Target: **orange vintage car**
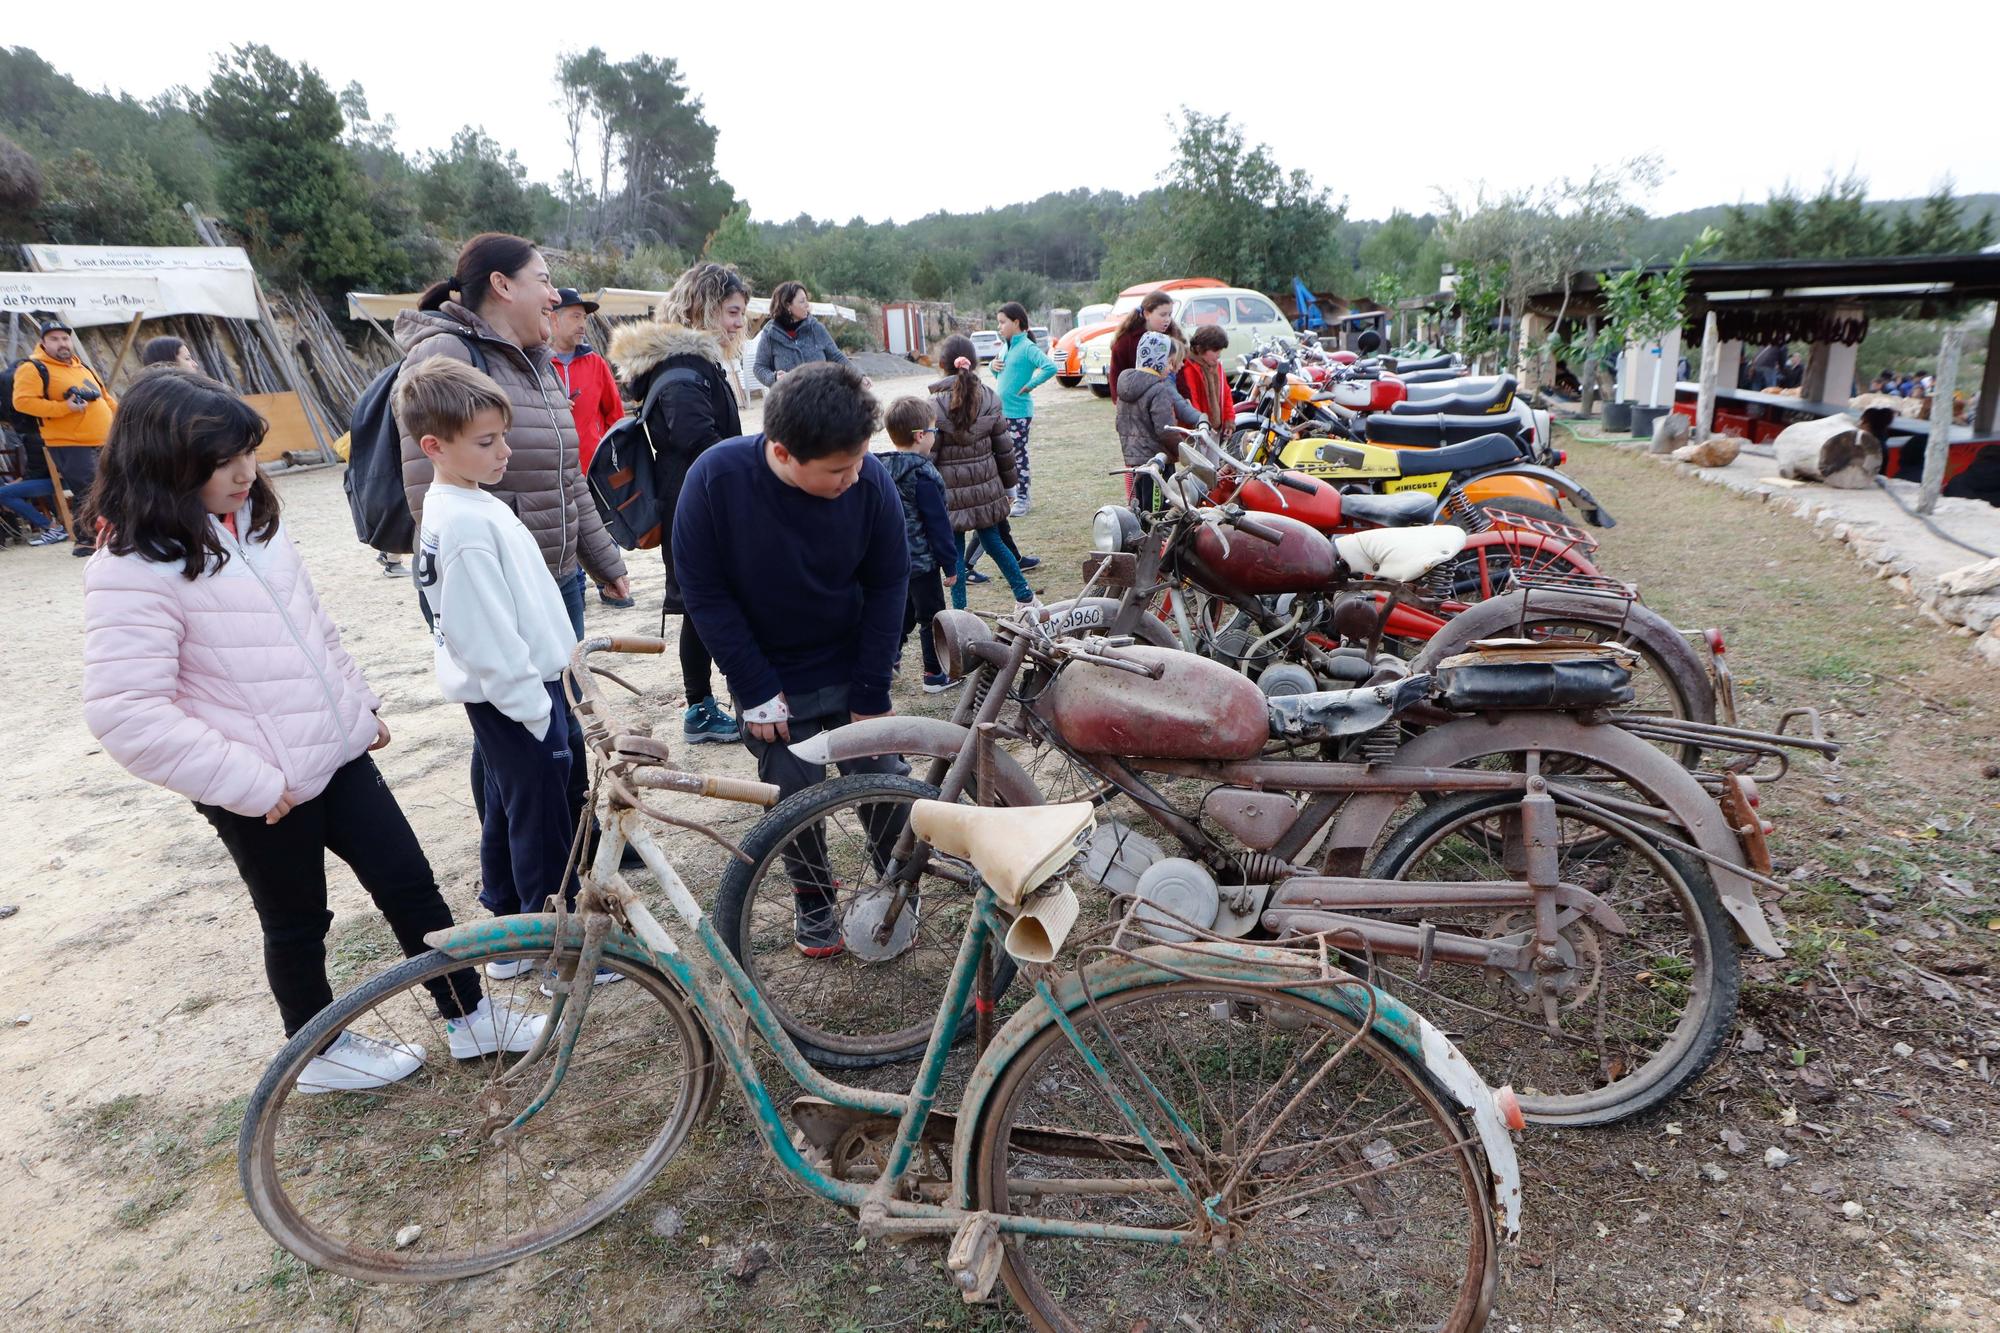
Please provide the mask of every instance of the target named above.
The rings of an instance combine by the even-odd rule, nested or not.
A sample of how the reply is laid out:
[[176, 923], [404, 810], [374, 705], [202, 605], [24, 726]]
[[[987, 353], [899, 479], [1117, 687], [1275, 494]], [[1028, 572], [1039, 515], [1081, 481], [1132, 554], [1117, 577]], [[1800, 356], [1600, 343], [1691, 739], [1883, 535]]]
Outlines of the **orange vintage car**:
[[[1081, 350], [1084, 343], [1111, 335], [1125, 314], [1136, 307], [1147, 294], [1156, 290], [1226, 286], [1224, 282], [1211, 278], [1194, 277], [1140, 284], [1125, 289], [1110, 307], [1087, 306], [1078, 311], [1078, 326], [1058, 340], [1050, 354], [1057, 368], [1057, 383], [1073, 388], [1082, 382]], [[1102, 311], [1098, 318], [1089, 318], [1093, 313]]]

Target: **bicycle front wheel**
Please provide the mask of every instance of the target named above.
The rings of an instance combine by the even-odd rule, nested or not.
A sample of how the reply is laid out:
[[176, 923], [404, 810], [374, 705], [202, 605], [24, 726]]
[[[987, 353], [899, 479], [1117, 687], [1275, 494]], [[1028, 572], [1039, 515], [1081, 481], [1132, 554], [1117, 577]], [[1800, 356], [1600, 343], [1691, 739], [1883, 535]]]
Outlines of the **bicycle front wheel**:
[[1071, 1331], [1110, 1328], [1473, 1330], [1483, 1326], [1497, 1280], [1495, 1229], [1484, 1158], [1469, 1120], [1407, 1055], [1335, 1010], [1292, 995], [1226, 983], [1177, 981], [1140, 985], [1071, 1014], [1081, 1038], [1185, 1179], [1195, 1200], [1190, 1204], [1148, 1153], [1134, 1127], [1103, 1093], [1089, 1065], [1058, 1026], [1051, 1025], [1007, 1063], [984, 1114], [975, 1182], [982, 1210], [1076, 1223], [1155, 1228], [1184, 1234], [1184, 1244], [1016, 1234], [1004, 1246], [1002, 1275], [1012, 1296], [1039, 1329]]
[[[710, 1042], [678, 990], [654, 971], [606, 954], [602, 961], [623, 983], [596, 986], [564, 1077], [547, 1103], [515, 1132], [503, 1130], [542, 1088], [556, 1046], [529, 1065], [527, 1051], [455, 1058], [443, 1013], [457, 1011], [450, 982], [485, 964], [532, 964], [506, 981], [478, 976], [488, 999], [505, 1015], [486, 1044], [527, 1046], [534, 1020], [553, 1006], [539, 989], [548, 952], [514, 949], [466, 962], [433, 952], [403, 962], [337, 999], [283, 1047], [250, 1097], [239, 1139], [239, 1172], [252, 1213], [277, 1241], [316, 1267], [364, 1281], [431, 1282], [485, 1272], [570, 1239], [605, 1219], [637, 1193], [672, 1157], [705, 1107], [714, 1067]], [[409, 1077], [370, 1091], [300, 1091], [301, 1075], [338, 1036], [352, 1033], [421, 1053], [422, 1063]]]

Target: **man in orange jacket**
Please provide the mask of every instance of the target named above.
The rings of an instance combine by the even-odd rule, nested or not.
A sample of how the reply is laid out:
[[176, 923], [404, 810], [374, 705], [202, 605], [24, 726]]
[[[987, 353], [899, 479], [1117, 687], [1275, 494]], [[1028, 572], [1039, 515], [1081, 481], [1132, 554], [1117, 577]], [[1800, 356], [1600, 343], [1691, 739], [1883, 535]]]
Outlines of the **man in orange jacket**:
[[[57, 484], [67, 487], [80, 501], [87, 495], [96, 475], [99, 452], [108, 438], [117, 404], [100, 380], [77, 356], [74, 331], [57, 320], [43, 324], [38, 349], [17, 367], [11, 392], [14, 410], [39, 419], [41, 439], [49, 448], [59, 477]], [[77, 533], [73, 554], [86, 557], [95, 549], [89, 534]]]

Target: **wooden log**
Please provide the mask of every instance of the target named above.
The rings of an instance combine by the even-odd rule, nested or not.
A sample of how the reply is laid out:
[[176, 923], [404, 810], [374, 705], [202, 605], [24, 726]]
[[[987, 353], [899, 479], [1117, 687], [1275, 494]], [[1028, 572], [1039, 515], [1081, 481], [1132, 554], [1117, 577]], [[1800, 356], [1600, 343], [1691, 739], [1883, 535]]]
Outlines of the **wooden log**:
[[1864, 489], [1871, 485], [1883, 466], [1883, 445], [1850, 417], [1837, 415], [1790, 425], [1773, 440], [1773, 447], [1781, 478], [1817, 481], [1841, 489]]

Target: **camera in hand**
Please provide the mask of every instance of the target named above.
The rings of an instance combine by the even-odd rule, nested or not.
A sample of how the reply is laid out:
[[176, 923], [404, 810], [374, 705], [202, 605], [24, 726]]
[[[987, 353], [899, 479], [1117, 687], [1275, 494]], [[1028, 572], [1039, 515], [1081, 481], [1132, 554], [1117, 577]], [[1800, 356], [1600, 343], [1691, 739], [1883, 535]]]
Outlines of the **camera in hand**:
[[100, 390], [92, 384], [78, 384], [70, 387], [67, 391], [65, 396], [76, 402], [85, 404], [99, 399], [102, 395]]

